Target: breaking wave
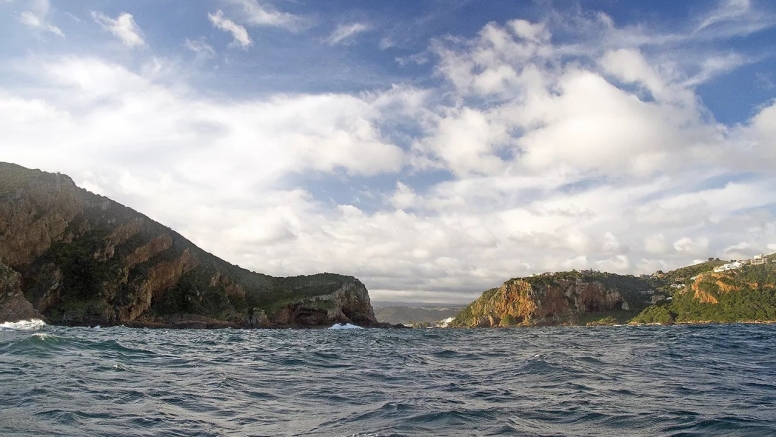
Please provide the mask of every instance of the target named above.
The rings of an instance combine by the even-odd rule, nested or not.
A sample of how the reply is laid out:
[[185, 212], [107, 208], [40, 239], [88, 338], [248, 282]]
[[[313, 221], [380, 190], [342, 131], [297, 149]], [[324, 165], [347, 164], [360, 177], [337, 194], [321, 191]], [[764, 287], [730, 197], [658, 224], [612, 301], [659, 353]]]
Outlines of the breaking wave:
[[346, 323], [342, 324], [335, 324], [328, 329], [337, 330], [358, 329], [363, 329], [362, 327], [358, 326], [349, 323]]
[[5, 322], [0, 324], [0, 329], [13, 330], [37, 330], [41, 329], [46, 326], [46, 323], [39, 319], [32, 319], [30, 320], [14, 322]]

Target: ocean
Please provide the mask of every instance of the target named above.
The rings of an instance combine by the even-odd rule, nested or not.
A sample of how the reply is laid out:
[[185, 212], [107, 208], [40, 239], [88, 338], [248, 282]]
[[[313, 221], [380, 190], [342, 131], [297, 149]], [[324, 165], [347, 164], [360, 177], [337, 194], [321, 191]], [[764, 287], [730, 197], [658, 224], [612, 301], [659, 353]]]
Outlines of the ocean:
[[10, 436], [528, 436], [776, 436], [776, 325], [751, 325], [564, 327], [500, 329], [429, 329], [407, 330], [364, 329], [278, 330], [159, 330], [123, 328], [80, 328], [7, 324], [0, 326], [0, 436]]

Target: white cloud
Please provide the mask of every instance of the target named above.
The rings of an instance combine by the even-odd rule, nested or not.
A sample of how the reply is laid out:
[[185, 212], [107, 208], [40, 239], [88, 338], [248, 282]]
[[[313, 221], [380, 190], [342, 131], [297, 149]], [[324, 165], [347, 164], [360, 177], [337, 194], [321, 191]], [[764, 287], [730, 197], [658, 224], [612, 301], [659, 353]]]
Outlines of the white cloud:
[[[703, 59], [715, 59], [693, 46], [684, 51], [677, 35], [656, 35], [646, 27], [618, 28], [609, 17], [581, 15], [567, 28], [552, 17], [540, 24], [520, 20], [484, 26], [474, 38], [445, 37], [418, 55], [433, 65], [441, 85], [419, 90], [406, 84], [362, 93], [282, 94], [231, 100], [202, 96], [187, 87], [180, 67], [164, 62], [133, 70], [99, 59], [74, 57], [33, 61], [19, 68], [37, 73], [28, 79], [35, 87], [15, 88], [8, 77], [0, 80], [0, 135], [4, 139], [3, 160], [72, 175], [79, 184], [125, 203], [176, 229], [207, 250], [250, 269], [280, 276], [332, 271], [355, 275], [365, 282], [375, 299], [468, 300], [506, 279], [545, 271], [594, 268], [624, 273], [646, 273], [678, 267], [708, 257], [776, 251], [775, 191], [776, 177], [776, 104], [767, 101], [750, 120], [731, 127], [712, 120], [692, 85], [703, 78]], [[229, 21], [221, 10], [209, 16], [215, 26], [232, 34], [238, 47], [252, 42], [244, 27], [250, 20], [228, 9]], [[186, 40], [184, 46], [204, 57], [214, 52], [204, 39]], [[738, 66], [734, 53], [708, 68], [715, 71]], [[563, 45], [569, 28], [584, 29], [578, 43]], [[274, 12], [266, 3], [233, 1], [244, 12], [254, 6]], [[365, 201], [336, 188], [335, 200], [325, 190], [345, 184]], [[281, 23], [257, 13], [254, 25]], [[660, 39], [671, 46], [665, 52], [654, 42]]]
[[31, 10], [24, 11], [20, 14], [19, 19], [22, 23], [34, 29], [38, 29], [49, 32], [61, 37], [65, 36], [63, 32], [60, 29], [49, 22], [48, 17], [51, 10], [50, 4], [48, 0], [32, 0], [27, 3], [27, 5]]
[[240, 7], [242, 14], [243, 21], [247, 24], [257, 26], [272, 26], [285, 28], [294, 31], [300, 30], [307, 25], [307, 20], [300, 16], [285, 12], [279, 11], [268, 3], [259, 4], [257, 0], [230, 0], [230, 2]]
[[750, 11], [751, 4], [749, 0], [726, 0], [722, 2], [721, 6], [704, 17], [696, 29], [696, 32], [704, 29], [718, 23], [726, 21], [733, 20], [746, 16]]
[[206, 43], [204, 37], [202, 37], [194, 40], [186, 38], [184, 42], [184, 47], [200, 56], [205, 57], [209, 57], [215, 54], [214, 49], [210, 45]]
[[103, 29], [111, 33], [122, 41], [123, 44], [129, 47], [137, 47], [144, 46], [145, 42], [141, 35], [141, 31], [135, 22], [133, 17], [130, 13], [122, 12], [115, 20], [99, 12], [92, 11], [91, 14], [95, 21], [102, 26]]
[[398, 209], [405, 209], [412, 208], [418, 205], [421, 199], [411, 187], [400, 182], [397, 182], [396, 190], [391, 197], [390, 201], [393, 206]]
[[696, 240], [688, 237], [683, 237], [673, 243], [674, 249], [679, 252], [686, 253], [690, 255], [702, 256], [707, 253], [709, 242], [708, 238], [703, 237]]
[[252, 45], [253, 43], [247, 31], [244, 27], [225, 17], [222, 10], [218, 10], [215, 14], [208, 14], [208, 18], [215, 27], [229, 33], [233, 36], [234, 40], [230, 45], [233, 46], [239, 46], [244, 49]]
[[659, 233], [660, 234], [651, 235], [644, 237], [644, 249], [648, 254], [655, 255], [662, 255], [669, 251], [669, 247], [666, 241], [664, 235]]
[[370, 26], [363, 23], [352, 23], [348, 24], [344, 24], [340, 25], [326, 38], [326, 42], [331, 46], [343, 43], [347, 40], [353, 38], [356, 34], [364, 32], [370, 29]]
[[532, 23], [528, 21], [520, 19], [509, 21], [508, 25], [517, 36], [534, 42], [547, 41], [552, 37], [550, 32], [543, 23]]

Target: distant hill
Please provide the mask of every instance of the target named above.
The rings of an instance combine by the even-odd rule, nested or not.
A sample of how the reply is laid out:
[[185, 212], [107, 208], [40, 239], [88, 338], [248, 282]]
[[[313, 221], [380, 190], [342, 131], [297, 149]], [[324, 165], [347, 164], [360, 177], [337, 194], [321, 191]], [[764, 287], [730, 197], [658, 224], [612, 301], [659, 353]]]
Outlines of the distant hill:
[[759, 321], [776, 321], [776, 256], [770, 255], [760, 260], [722, 272], [713, 271], [726, 265], [726, 261], [714, 260], [648, 276], [621, 275], [594, 271], [577, 271], [548, 273], [506, 281], [501, 287], [485, 291], [482, 296], [457, 314], [450, 326], [457, 327], [533, 326], [548, 325], [590, 325], [624, 323], [685, 323]]
[[196, 327], [237, 326], [325, 326], [342, 321], [370, 327], [377, 324], [366, 287], [354, 277], [327, 273], [286, 278], [274, 277], [246, 270], [207, 253], [176, 232], [129, 208], [80, 188], [67, 176], [28, 169], [14, 164], [0, 163], [0, 316], [1, 322], [37, 314], [55, 324]]
[[388, 306], [375, 308], [375, 315], [378, 321], [385, 323], [398, 324], [432, 324], [454, 316], [460, 312], [465, 306], [459, 305], [451, 305], [449, 306], [438, 306], [434, 307], [426, 306], [422, 307], [404, 306]]

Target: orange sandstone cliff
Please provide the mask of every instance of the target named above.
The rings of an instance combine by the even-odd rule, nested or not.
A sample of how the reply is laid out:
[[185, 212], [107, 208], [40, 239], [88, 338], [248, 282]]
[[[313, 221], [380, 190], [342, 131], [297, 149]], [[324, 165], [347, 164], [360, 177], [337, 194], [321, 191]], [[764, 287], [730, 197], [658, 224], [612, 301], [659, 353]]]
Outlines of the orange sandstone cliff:
[[624, 320], [631, 317], [648, 304], [648, 296], [645, 292], [651, 287], [644, 280], [631, 276], [623, 276], [597, 272], [579, 272], [573, 271], [523, 278], [512, 279], [506, 282], [500, 287], [489, 290], [457, 315], [450, 326], [457, 327], [535, 326], [546, 325], [573, 325], [596, 320], [596, 315], [621, 316]]

